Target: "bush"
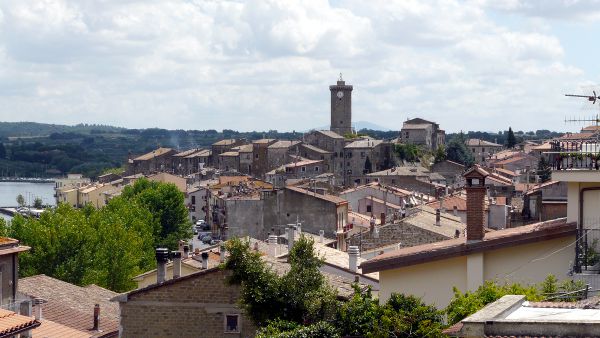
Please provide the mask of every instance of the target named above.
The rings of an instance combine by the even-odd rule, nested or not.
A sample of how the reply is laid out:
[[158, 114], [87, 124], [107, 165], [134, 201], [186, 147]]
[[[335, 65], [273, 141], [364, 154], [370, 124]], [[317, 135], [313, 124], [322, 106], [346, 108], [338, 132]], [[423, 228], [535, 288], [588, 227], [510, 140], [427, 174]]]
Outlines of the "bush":
[[[306, 326], [294, 326], [293, 323], [287, 322], [281, 322], [275, 326], [268, 325], [265, 329], [259, 331], [256, 337], [259, 338], [331, 338], [340, 337], [339, 331], [332, 325], [324, 321], [319, 321], [319, 322]], [[281, 331], [277, 331], [277, 329], [282, 329]]]

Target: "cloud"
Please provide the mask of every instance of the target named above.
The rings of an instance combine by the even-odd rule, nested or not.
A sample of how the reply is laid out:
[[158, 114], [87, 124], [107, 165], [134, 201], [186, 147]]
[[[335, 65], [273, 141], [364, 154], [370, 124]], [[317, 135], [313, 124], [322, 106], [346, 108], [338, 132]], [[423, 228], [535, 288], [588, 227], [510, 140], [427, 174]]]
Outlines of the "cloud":
[[[329, 84], [333, 84], [340, 71], [353, 86], [354, 120], [367, 120], [398, 130], [405, 118], [418, 116], [439, 121], [446, 130], [507, 128], [509, 124], [521, 124], [520, 129], [560, 129], [565, 104], [561, 96], [562, 91], [590, 81], [583, 70], [565, 60], [566, 51], [560, 39], [545, 30], [514, 29], [490, 18], [493, 11], [528, 12], [526, 2], [514, 1], [500, 8], [484, 1], [375, 1], [341, 0], [288, 1], [280, 0], [217, 1], [203, 0], [120, 1], [12, 0], [0, 4], [0, 120], [32, 120], [55, 123], [104, 123], [135, 128], [154, 127], [194, 129], [283, 130], [302, 130], [327, 124], [329, 120]], [[535, 116], [541, 112], [547, 117], [541, 121]]]

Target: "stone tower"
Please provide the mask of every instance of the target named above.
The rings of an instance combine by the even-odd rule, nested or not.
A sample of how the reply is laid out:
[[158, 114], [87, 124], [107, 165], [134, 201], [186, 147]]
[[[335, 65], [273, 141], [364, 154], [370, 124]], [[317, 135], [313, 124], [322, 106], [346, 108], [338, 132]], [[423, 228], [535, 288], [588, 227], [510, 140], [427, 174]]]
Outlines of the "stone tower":
[[330, 130], [335, 132], [342, 136], [346, 134], [352, 133], [352, 121], [351, 117], [352, 107], [351, 95], [353, 89], [353, 85], [346, 85], [340, 73], [340, 77], [338, 80], [336, 85], [330, 85], [331, 99], [331, 123]]

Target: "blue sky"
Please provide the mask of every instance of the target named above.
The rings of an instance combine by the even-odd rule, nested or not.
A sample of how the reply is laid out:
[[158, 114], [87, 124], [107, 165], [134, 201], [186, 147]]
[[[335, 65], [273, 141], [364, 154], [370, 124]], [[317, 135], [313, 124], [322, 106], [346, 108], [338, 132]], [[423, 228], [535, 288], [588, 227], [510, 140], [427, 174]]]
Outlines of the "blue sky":
[[0, 121], [37, 121], [62, 124], [97, 123], [137, 128], [157, 127], [173, 129], [302, 130], [329, 124], [329, 87], [342, 71], [347, 82], [353, 85], [353, 120], [369, 121], [397, 131], [407, 118], [422, 117], [439, 122], [448, 132], [463, 130], [530, 130], [543, 129], [576, 131], [581, 125], [563, 123], [565, 117], [597, 114], [597, 108], [563, 96], [566, 92], [581, 92], [600, 82], [598, 34], [600, 30], [600, 1], [554, 0], [459, 1], [319, 0], [304, 1], [280, 0], [215, 1], [205, 0], [131, 0], [125, 1], [7, 0], [0, 2]]

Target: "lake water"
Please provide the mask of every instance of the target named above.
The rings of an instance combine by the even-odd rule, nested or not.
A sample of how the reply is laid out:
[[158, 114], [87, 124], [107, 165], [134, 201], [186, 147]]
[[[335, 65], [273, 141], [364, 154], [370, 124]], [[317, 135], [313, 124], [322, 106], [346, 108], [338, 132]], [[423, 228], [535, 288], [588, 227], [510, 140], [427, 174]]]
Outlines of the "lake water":
[[[32, 204], [36, 197], [40, 197], [44, 205], [55, 205], [54, 190], [54, 183], [37, 183], [15, 182], [0, 182], [0, 207], [13, 207], [17, 206], [16, 198], [20, 193], [25, 198], [26, 204]], [[0, 216], [8, 220], [10, 217], [1, 213]]]

